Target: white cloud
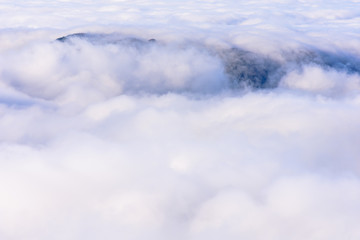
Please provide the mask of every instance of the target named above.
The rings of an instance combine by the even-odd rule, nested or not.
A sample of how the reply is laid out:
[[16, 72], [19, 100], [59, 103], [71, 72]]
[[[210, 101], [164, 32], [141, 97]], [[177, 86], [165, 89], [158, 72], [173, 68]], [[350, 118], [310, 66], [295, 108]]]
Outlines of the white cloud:
[[323, 95], [336, 97], [337, 96], [348, 96], [353, 93], [357, 94], [360, 89], [360, 76], [357, 74], [351, 75], [333, 70], [327, 70], [322, 68], [318, 66], [306, 66], [301, 72], [297, 70], [288, 73], [282, 80], [281, 85], [288, 88], [292, 89], [296, 89]]
[[[359, 60], [358, 28], [357, 1], [231, 1], [100, 1], [3, 1], [0, 5], [0, 134], [0, 239], [90, 239], [262, 239], [360, 239], [359, 220], [360, 133]], [[260, 80], [264, 77], [279, 83], [278, 87], [261, 89], [240, 89], [231, 79]], [[96, 32], [92, 39], [74, 37], [64, 43], [54, 39], [76, 32]], [[230, 53], [225, 50], [232, 47], [239, 49]], [[129, 41], [110, 42], [125, 38]], [[156, 43], [147, 42], [156, 37]]]

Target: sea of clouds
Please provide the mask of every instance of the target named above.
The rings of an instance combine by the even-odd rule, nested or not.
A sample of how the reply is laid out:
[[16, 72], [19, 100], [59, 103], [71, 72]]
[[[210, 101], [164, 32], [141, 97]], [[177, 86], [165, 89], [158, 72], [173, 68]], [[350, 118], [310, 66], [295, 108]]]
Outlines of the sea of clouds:
[[0, 240], [46, 240], [50, 239], [89, 240], [111, 239], [142, 240], [176, 239], [181, 240], [211, 240], [226, 239], [321, 240], [360, 239], [360, 31], [360, 1], [318, 0], [213, 0], [193, 1], [164, 0], [44, 1], [2, 0], [0, 4]]

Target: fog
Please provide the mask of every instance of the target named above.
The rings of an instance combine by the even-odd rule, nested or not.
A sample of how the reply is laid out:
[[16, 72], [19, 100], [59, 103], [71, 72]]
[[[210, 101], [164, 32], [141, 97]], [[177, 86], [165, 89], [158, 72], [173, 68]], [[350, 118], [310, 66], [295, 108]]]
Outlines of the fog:
[[360, 202], [360, 44], [358, 31], [360, 1], [232, 1], [81, 1], [16, 1], [0, 2], [0, 239], [22, 240], [71, 239], [123, 239], [127, 240], [154, 239], [237, 239], [316, 240], [359, 239]]

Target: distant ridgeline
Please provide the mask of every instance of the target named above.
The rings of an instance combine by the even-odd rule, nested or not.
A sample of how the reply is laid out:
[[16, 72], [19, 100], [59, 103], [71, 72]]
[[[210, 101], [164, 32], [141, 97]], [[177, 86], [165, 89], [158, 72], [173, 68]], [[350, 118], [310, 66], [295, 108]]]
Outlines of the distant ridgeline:
[[[350, 74], [360, 74], [360, 57], [347, 53], [328, 52], [313, 48], [297, 49], [293, 51], [283, 51], [281, 54], [281, 60], [272, 58], [261, 54], [235, 47], [227, 49], [212, 48], [198, 43], [191, 43], [181, 47], [195, 47], [207, 52], [211, 55], [219, 59], [223, 62], [225, 71], [229, 78], [233, 87], [242, 88], [242, 87], [261, 88], [273, 88], [277, 86], [281, 78], [289, 71], [299, 69], [300, 71], [307, 65], [318, 66], [326, 70], [333, 70], [343, 72]], [[154, 46], [161, 47], [165, 45], [153, 39], [145, 40], [140, 38], [124, 37], [118, 34], [79, 33], [68, 35], [55, 39], [59, 42], [70, 43], [75, 39], [79, 39], [87, 41], [92, 44], [97, 45], [115, 44], [127, 46], [142, 51]]]

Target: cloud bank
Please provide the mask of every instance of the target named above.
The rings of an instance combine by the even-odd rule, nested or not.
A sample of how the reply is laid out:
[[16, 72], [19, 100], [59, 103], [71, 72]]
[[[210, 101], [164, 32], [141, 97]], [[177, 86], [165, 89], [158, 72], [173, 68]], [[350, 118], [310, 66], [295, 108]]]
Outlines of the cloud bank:
[[359, 1], [249, 1], [242, 3], [235, 1], [101, 1], [57, 1], [50, 2], [5, 1], [0, 4], [0, 142], [0, 239], [134, 239], [275, 239], [279, 240], [298, 239], [359, 239], [360, 187], [359, 143], [360, 139], [360, 59], [356, 29], [358, 18], [356, 7]]

